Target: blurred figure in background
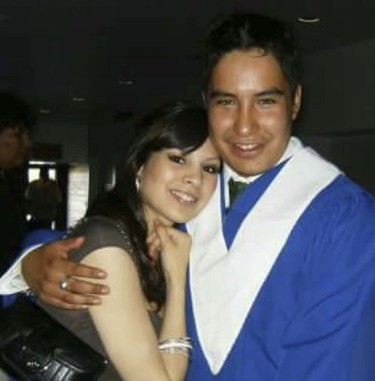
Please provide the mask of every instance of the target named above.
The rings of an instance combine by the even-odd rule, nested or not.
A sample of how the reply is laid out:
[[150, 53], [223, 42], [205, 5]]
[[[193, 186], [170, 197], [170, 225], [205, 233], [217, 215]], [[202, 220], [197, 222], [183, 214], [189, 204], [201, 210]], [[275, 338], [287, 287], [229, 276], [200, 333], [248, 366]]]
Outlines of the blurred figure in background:
[[[4, 273], [18, 251], [20, 242], [26, 232], [26, 222], [23, 201], [23, 195], [18, 186], [14, 186], [14, 178], [19, 178], [19, 170], [25, 162], [29, 146], [29, 130], [35, 121], [34, 116], [29, 107], [24, 101], [8, 93], [0, 93], [0, 218], [0, 274]], [[0, 370], [0, 381], [5, 381], [9, 378]], [[0, 306], [4, 303], [0, 298]]]
[[30, 143], [29, 138], [29, 132], [30, 128], [35, 122], [35, 117], [29, 106], [22, 100], [13, 95], [6, 93], [0, 93], [0, 217], [0, 273], [2, 274], [11, 263], [18, 251], [20, 242], [27, 230], [22, 192], [18, 191], [11, 179], [14, 178], [13, 174], [25, 163]]
[[43, 228], [53, 228], [52, 224], [56, 219], [59, 205], [61, 204], [62, 199], [60, 190], [57, 182], [49, 177], [49, 169], [47, 165], [40, 168], [39, 179], [30, 182], [26, 189], [25, 195], [28, 214], [32, 215], [29, 224], [30, 229]]

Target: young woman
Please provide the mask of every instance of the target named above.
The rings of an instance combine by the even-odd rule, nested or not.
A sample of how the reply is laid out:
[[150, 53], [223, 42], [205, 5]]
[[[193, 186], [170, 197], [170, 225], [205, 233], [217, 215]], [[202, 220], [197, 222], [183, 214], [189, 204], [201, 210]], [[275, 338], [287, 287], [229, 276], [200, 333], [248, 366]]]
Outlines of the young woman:
[[[88, 210], [84, 219], [71, 231], [70, 236], [84, 235], [85, 239], [83, 246], [70, 252], [70, 258], [105, 270], [111, 292], [101, 305], [90, 306], [88, 310], [77, 311], [54, 308], [39, 301], [40, 305], [64, 325], [96, 349], [107, 356], [109, 363], [100, 380], [150, 381], [175, 381], [184, 379], [191, 344], [186, 336], [185, 323], [185, 283], [190, 244], [188, 235], [174, 228], [175, 223], [183, 223], [195, 216], [206, 204], [214, 190], [221, 165], [220, 158], [209, 140], [205, 110], [182, 103], [176, 103], [160, 109], [148, 116], [141, 125], [138, 136], [127, 153], [114, 188], [97, 199]], [[151, 255], [147, 240], [152, 247], [157, 243], [160, 249], [157, 255]], [[67, 282], [75, 282], [70, 278]]]

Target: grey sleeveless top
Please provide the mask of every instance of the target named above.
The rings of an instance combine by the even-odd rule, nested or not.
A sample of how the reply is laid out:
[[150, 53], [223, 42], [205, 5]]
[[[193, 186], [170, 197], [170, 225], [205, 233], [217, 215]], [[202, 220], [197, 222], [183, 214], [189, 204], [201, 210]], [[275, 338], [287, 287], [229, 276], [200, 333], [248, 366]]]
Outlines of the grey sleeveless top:
[[[125, 226], [120, 222], [101, 216], [95, 216], [83, 220], [69, 233], [68, 237], [79, 236], [85, 236], [85, 241], [81, 248], [69, 251], [69, 258], [78, 263], [88, 254], [93, 251], [104, 247], [113, 246], [122, 248], [131, 254], [134, 250], [132, 246]], [[109, 359], [88, 311], [86, 310], [66, 310], [50, 306], [38, 300], [39, 305], [58, 321], [82, 340], [107, 358], [108, 362], [106, 369], [99, 379], [99, 381], [118, 381], [122, 380], [111, 363]], [[150, 311], [149, 316], [156, 332], [158, 335], [161, 325], [161, 318], [155, 313]]]

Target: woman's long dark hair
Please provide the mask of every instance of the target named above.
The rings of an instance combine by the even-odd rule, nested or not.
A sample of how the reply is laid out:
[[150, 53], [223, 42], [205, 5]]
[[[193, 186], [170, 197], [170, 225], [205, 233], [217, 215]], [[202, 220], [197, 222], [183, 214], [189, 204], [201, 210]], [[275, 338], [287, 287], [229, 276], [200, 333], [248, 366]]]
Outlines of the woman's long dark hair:
[[175, 148], [180, 149], [186, 153], [190, 153], [200, 147], [208, 137], [208, 127], [205, 109], [182, 102], [177, 102], [160, 108], [151, 113], [144, 118], [138, 127], [138, 134], [124, 156], [121, 167], [117, 175], [117, 180], [113, 189], [98, 197], [89, 208], [86, 214], [87, 216], [98, 215], [103, 215], [113, 219], [122, 221], [126, 227], [134, 249], [132, 256], [140, 276], [143, 291], [148, 301], [156, 303], [158, 310], [164, 305], [166, 296], [165, 289], [165, 281], [159, 259], [154, 267], [148, 253], [148, 249], [146, 241], [148, 233], [147, 225], [140, 196], [136, 184], [137, 172], [147, 161], [152, 153], [169, 148]]

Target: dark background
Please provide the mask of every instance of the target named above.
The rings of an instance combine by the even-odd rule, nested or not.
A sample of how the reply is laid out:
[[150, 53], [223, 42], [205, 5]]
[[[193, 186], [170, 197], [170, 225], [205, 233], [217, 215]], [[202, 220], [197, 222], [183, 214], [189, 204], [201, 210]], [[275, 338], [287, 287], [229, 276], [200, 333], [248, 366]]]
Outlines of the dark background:
[[[121, 0], [1, 0], [0, 8], [0, 90], [10, 90], [28, 99], [39, 112], [39, 122], [33, 137], [39, 145], [39, 155], [54, 151], [57, 164], [88, 163], [90, 167], [90, 195], [94, 194], [108, 183], [108, 172], [132, 134], [132, 122], [146, 110], [173, 99], [199, 99], [202, 74], [202, 54], [205, 32], [213, 16], [237, 10], [257, 11], [277, 17], [294, 24], [304, 59], [304, 104], [297, 131], [303, 140], [342, 167], [349, 175], [375, 193], [375, 175], [373, 170], [375, 138], [375, 2], [371, 0], [309, 0], [240, 0], [235, 1], [213, 0], [168, 0], [164, 1], [140, 0], [135, 1]], [[321, 21], [315, 24], [302, 24], [296, 19], [303, 16], [320, 17]]]

